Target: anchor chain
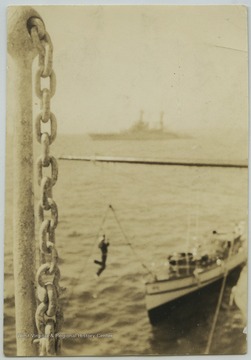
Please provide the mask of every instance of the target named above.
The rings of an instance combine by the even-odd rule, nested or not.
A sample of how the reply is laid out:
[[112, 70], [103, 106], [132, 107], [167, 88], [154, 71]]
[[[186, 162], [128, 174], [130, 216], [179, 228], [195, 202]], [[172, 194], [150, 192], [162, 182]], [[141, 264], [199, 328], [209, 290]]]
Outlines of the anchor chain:
[[[33, 42], [38, 51], [39, 56], [38, 63], [38, 67], [35, 77], [35, 92], [41, 103], [41, 111], [37, 117], [35, 123], [35, 128], [37, 141], [41, 144], [41, 154], [37, 161], [38, 184], [41, 190], [40, 200], [38, 204], [38, 218], [40, 226], [39, 231], [39, 247], [40, 265], [36, 273], [38, 306], [36, 311], [35, 320], [39, 338], [34, 341], [39, 343], [40, 356], [52, 356], [58, 354], [60, 349], [60, 339], [57, 335], [60, 331], [62, 326], [63, 318], [62, 310], [59, 301], [61, 290], [59, 285], [60, 273], [58, 265], [58, 253], [56, 247], [55, 232], [58, 222], [58, 210], [56, 202], [53, 199], [52, 190], [57, 181], [58, 175], [58, 168], [56, 159], [50, 153], [50, 146], [56, 138], [57, 132], [57, 123], [55, 115], [51, 112], [50, 105], [51, 99], [55, 93], [56, 87], [56, 78], [53, 69], [53, 46], [49, 35], [42, 20], [34, 17], [29, 19], [28, 24], [28, 28]], [[50, 85], [42, 87], [45, 82]]]

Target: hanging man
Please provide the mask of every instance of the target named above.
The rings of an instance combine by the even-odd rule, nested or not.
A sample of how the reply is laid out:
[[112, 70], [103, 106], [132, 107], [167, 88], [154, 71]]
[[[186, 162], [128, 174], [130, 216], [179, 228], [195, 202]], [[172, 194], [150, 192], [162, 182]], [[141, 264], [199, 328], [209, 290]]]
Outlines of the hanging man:
[[104, 234], [100, 242], [99, 243], [98, 247], [100, 248], [101, 252], [101, 261], [95, 260], [94, 259], [94, 263], [100, 265], [100, 267], [96, 274], [97, 274], [98, 277], [105, 269], [106, 267], [106, 262], [108, 250], [109, 243], [106, 239]]

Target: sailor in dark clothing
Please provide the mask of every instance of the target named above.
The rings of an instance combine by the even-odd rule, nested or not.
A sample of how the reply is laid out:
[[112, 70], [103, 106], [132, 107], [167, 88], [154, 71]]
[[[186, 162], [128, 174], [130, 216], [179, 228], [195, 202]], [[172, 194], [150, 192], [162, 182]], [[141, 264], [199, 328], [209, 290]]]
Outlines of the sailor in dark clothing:
[[106, 262], [108, 250], [109, 243], [106, 239], [104, 234], [99, 244], [99, 247], [101, 251], [102, 256], [102, 260], [101, 261], [95, 260], [94, 259], [94, 263], [100, 265], [100, 269], [97, 272], [97, 276], [98, 276], [105, 270], [106, 266]]

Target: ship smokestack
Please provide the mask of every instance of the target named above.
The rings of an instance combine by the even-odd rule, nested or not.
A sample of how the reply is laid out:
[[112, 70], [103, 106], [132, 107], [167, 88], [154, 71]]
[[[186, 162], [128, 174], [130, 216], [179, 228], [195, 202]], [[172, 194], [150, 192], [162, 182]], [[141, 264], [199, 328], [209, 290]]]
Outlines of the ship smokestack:
[[140, 122], [143, 122], [144, 111], [142, 109], [140, 112]]
[[160, 130], [163, 130], [164, 128], [164, 122], [163, 121], [164, 113], [165, 112], [161, 111], [160, 116]]

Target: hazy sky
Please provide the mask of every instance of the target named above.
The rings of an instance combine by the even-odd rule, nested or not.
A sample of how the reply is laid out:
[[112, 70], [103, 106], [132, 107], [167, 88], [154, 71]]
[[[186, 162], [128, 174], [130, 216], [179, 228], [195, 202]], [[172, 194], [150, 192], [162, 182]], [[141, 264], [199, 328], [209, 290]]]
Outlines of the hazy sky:
[[[144, 117], [153, 127], [159, 120], [160, 112], [164, 111], [164, 125], [172, 130], [185, 131], [203, 130], [211, 131], [219, 127], [227, 129], [238, 129], [241, 133], [247, 131], [248, 82], [247, 73], [247, 15], [245, 6], [225, 6], [56, 6], [34, 7], [43, 18], [54, 45], [54, 67], [57, 78], [57, 90], [52, 102], [52, 111], [56, 114], [60, 133], [78, 133], [104, 131], [116, 131], [128, 128], [139, 118], [140, 109], [144, 110]], [[35, 104], [34, 113], [39, 112], [39, 107]], [[35, 97], [34, 104], [39, 102]]]

